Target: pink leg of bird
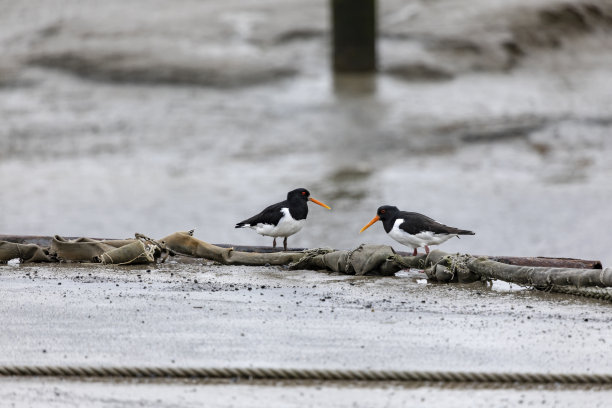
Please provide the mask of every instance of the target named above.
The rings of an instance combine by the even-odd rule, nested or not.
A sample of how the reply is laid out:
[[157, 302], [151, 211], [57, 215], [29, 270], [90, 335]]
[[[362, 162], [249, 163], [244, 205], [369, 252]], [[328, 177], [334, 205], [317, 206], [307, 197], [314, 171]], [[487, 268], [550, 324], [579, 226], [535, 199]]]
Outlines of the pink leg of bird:
[[429, 248], [426, 244], [425, 248], [426, 254], [429, 254]]
[[414, 248], [413, 252], [413, 256], [417, 256], [417, 248]]

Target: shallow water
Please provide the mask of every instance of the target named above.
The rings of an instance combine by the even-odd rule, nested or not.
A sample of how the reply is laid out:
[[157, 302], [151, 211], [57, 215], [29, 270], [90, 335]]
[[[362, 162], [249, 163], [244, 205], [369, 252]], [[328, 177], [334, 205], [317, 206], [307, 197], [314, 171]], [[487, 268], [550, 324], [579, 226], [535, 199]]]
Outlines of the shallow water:
[[[462, 7], [457, 1], [404, 6], [402, 2], [381, 2], [380, 73], [374, 77], [334, 77], [328, 72], [327, 13], [325, 2], [276, 2], [245, 6], [239, 2], [157, 2], [157, 8], [142, 8], [140, 2], [108, 2], [93, 9], [78, 2], [19, 2], [0, 14], [0, 40], [6, 56], [0, 71], [0, 233], [124, 237], [139, 232], [155, 237], [196, 227], [196, 237], [214, 243], [268, 244], [272, 241], [247, 230], [234, 230], [234, 223], [283, 198], [292, 188], [305, 187], [333, 211], [311, 205], [307, 227], [288, 241], [291, 246], [351, 248], [363, 242], [399, 245], [386, 236], [380, 224], [358, 235], [380, 205], [389, 204], [428, 215], [444, 223], [475, 231], [477, 235], [447, 242], [441, 249], [491, 255], [560, 256], [599, 259], [607, 266], [612, 263], [609, 201], [611, 197], [612, 107], [608, 68], [612, 60], [608, 20], [589, 16], [593, 30], [565, 29], [561, 47], [549, 46], [530, 37], [545, 10], [563, 13], [560, 1], [479, 3], [479, 7]], [[444, 78], [411, 75], [411, 63], [449, 72]], [[524, 51], [519, 62], [511, 62], [501, 43], [510, 37]], [[195, 75], [200, 65], [207, 75]], [[544, 35], [560, 25], [553, 22]], [[605, 2], [591, 2], [604, 10]]]

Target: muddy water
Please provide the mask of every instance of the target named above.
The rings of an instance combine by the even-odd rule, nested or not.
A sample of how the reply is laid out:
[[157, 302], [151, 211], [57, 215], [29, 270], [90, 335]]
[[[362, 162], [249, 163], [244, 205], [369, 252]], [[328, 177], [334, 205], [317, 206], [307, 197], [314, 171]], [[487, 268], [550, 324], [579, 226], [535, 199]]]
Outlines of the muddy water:
[[325, 2], [271, 2], [246, 6], [240, 2], [156, 1], [156, 7], [146, 8], [139, 2], [110, 1], [102, 5], [35, 0], [5, 5], [0, 17], [0, 39], [4, 55], [0, 68], [0, 232], [19, 234], [49, 234], [125, 237], [137, 232], [160, 237], [177, 230], [196, 228], [198, 238], [217, 243], [267, 244], [271, 241], [250, 231], [233, 229], [234, 223], [283, 198], [288, 190], [302, 186], [334, 209], [330, 212], [313, 205], [306, 229], [288, 240], [290, 245], [348, 248], [363, 242], [397, 244], [386, 236], [379, 224], [359, 236], [358, 231], [383, 203], [428, 214], [444, 223], [476, 231], [476, 236], [445, 243], [444, 250], [487, 254], [565, 256], [601, 259], [605, 266], [612, 263], [609, 202], [611, 197], [612, 107], [608, 68], [612, 62], [609, 10], [606, 2], [589, 1], [593, 7], [568, 10], [562, 1], [470, 2], [470, 7], [451, 1], [428, 3], [381, 2], [380, 73], [374, 77], [332, 77], [328, 71], [328, 16]]

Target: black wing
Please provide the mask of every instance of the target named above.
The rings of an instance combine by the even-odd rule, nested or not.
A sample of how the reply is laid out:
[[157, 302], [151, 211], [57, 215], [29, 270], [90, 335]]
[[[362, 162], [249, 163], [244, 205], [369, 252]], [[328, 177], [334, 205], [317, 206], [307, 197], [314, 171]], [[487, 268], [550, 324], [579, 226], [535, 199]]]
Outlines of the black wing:
[[277, 225], [280, 220], [284, 214], [280, 211], [284, 207], [288, 207], [288, 203], [285, 201], [268, 206], [262, 211], [258, 214], [254, 216], [240, 222], [236, 224], [235, 228], [239, 228], [247, 224], [252, 226], [260, 223], [267, 224]]
[[412, 235], [413, 235], [426, 231], [430, 231], [437, 234], [447, 234], [470, 235], [475, 235], [473, 231], [464, 230], [442, 224], [422, 214], [413, 212], [405, 212], [401, 211], [397, 218], [403, 218], [404, 222], [398, 227], [401, 229]]

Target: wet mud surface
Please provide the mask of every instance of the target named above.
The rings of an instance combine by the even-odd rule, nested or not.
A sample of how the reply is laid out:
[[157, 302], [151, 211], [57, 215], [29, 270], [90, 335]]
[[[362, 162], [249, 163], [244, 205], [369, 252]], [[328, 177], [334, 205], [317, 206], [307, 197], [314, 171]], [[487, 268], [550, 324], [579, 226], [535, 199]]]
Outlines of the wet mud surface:
[[434, 384], [418, 384], [411, 386], [396, 384], [359, 384], [323, 383], [296, 384], [291, 382], [262, 383], [258, 382], [230, 383], [157, 382], [137, 381], [116, 383], [101, 381], [74, 382], [69, 380], [55, 379], [37, 380], [36, 384], [24, 379], [10, 379], [0, 378], [0, 395], [5, 403], [12, 402], [17, 405], [25, 403], [33, 407], [49, 407], [81, 404], [93, 407], [130, 407], [141, 406], [172, 407], [179, 405], [185, 407], [198, 407], [204, 402], [210, 407], [237, 407], [247, 405], [251, 407], [318, 407], [323, 404], [329, 407], [378, 407], [401, 406], [438, 407], [502, 407], [529, 406], [582, 407], [586, 404], [591, 407], [606, 407], [612, 392], [608, 389], [578, 389], [570, 387], [515, 387], [511, 388], [469, 387], [441, 387]]
[[604, 1], [579, 1], [571, 4], [558, 0], [490, 2], [380, 2], [380, 73], [374, 77], [332, 76], [329, 71], [329, 18], [326, 1], [288, 1], [246, 5], [242, 2], [157, 1], [155, 7], [142, 7], [140, 2], [111, 1], [92, 5], [73, 0], [63, 2], [31, 0], [6, 4], [0, 16], [0, 41], [4, 55], [0, 70], [0, 231], [9, 234], [128, 237], [138, 232], [154, 237], [193, 228], [203, 241], [266, 246], [271, 241], [250, 231], [233, 229], [233, 224], [284, 198], [287, 191], [302, 186], [334, 209], [330, 212], [312, 208], [306, 228], [288, 241], [291, 246], [353, 248], [363, 242], [395, 244], [380, 227], [357, 233], [383, 203], [426, 214], [443, 223], [475, 231], [477, 236], [445, 243], [443, 250], [495, 255], [572, 257], [601, 260], [605, 266], [612, 264], [609, 201], [612, 196], [611, 140], [612, 98], [608, 88], [612, 57], [610, 5]]
[[[403, 271], [394, 277], [355, 277], [308, 271], [290, 271], [283, 268], [169, 264], [155, 267], [103, 267], [92, 265], [3, 266], [0, 275], [3, 297], [0, 313], [0, 364], [71, 365], [154, 365], [171, 366], [324, 368], [520, 372], [609, 373], [612, 368], [607, 357], [612, 329], [608, 303], [528, 290], [506, 284], [427, 285], [419, 271]], [[129, 382], [85, 381], [85, 385], [73, 380], [51, 379], [33, 380], [2, 378], [0, 390], [6, 401], [30, 403], [41, 406], [52, 399], [59, 407], [71, 400], [104, 405], [106, 392], [115, 396], [119, 407], [160, 400], [160, 407], [178, 400], [196, 403], [205, 391], [217, 407], [229, 405], [226, 395], [236, 395], [238, 403], [249, 395], [279, 405], [286, 398], [312, 398], [312, 405], [330, 392], [337, 406], [347, 406], [346, 401], [360, 401], [361, 387], [389, 401], [414, 402], [424, 398], [425, 404], [444, 404], [456, 397], [466, 407], [473, 389], [443, 389], [434, 384], [411, 387], [395, 384], [356, 385], [248, 382], [195, 385], [172, 382], [160, 387], [168, 392], [150, 391], [157, 386]], [[585, 399], [595, 406], [610, 395], [609, 389], [563, 391], [538, 387], [527, 390], [516, 388], [497, 391], [496, 387], [475, 392], [500, 401], [562, 401], [569, 406]]]
[[[610, 329], [609, 307], [607, 303], [527, 290], [503, 284], [439, 285], [426, 284], [418, 272], [403, 272], [397, 277], [355, 277], [305, 271], [290, 271], [278, 268], [165, 265], [157, 268], [130, 270], [92, 266], [60, 267], [3, 267], [1, 280], [6, 297], [2, 307], [4, 363], [29, 364], [112, 363], [120, 360], [125, 364], [164, 364], [222, 366], [263, 366], [349, 368], [459, 370], [501, 370], [583, 372], [607, 372], [611, 369], [605, 356]], [[13, 344], [10, 339], [18, 336], [24, 340]]]

